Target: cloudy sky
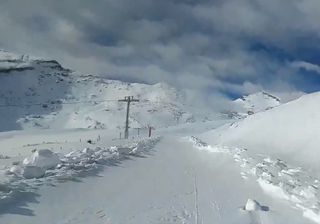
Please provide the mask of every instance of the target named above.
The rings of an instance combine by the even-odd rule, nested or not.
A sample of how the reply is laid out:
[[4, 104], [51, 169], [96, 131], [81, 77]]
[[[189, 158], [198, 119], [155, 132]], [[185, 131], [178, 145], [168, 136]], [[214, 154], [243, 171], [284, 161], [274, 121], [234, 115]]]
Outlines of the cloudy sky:
[[197, 93], [202, 93], [233, 97], [265, 89], [274, 92], [316, 91], [320, 89], [320, 0], [93, 0], [68, 0], [64, 1], [52, 0], [0, 0], [0, 48], [8, 50], [56, 59], [67, 67], [87, 73], [93, 73], [123, 80], [151, 83], [163, 81], [175, 86], [192, 89]]

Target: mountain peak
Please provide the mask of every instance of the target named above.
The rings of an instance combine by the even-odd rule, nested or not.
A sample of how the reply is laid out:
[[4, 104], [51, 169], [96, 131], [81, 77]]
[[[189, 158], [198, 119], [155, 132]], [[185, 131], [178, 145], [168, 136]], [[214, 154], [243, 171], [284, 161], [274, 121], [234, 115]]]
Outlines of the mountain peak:
[[237, 99], [234, 101], [235, 104], [242, 113], [252, 114], [255, 113], [267, 110], [280, 105], [282, 101], [278, 97], [271, 94], [265, 91], [261, 91], [261, 92], [254, 93]]

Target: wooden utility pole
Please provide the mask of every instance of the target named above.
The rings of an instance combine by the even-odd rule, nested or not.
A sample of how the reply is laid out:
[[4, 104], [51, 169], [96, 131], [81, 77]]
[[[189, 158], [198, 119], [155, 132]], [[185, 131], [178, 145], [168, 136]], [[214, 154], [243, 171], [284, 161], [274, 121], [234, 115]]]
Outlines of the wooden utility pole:
[[129, 135], [129, 120], [130, 104], [132, 102], [139, 102], [139, 100], [138, 99], [134, 99], [134, 97], [132, 96], [127, 96], [123, 99], [119, 100], [119, 102], [127, 102], [127, 111], [126, 116], [125, 131], [125, 139], [128, 139]]

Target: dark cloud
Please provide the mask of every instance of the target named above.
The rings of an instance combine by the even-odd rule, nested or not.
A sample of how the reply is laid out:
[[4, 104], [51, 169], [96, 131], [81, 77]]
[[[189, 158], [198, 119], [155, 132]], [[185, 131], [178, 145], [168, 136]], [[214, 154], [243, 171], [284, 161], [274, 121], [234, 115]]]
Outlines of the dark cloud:
[[[26, 1], [10, 0], [2, 0], [0, 4], [0, 46], [7, 49], [57, 59], [67, 66], [80, 71], [100, 74], [124, 80], [135, 80], [148, 83], [164, 81], [179, 87], [189, 88], [205, 94], [224, 94], [229, 95], [249, 93], [263, 88], [275, 91], [294, 91], [299, 89], [299, 84], [292, 81], [292, 77], [306, 77], [301, 69], [294, 68], [290, 62], [301, 61], [315, 66], [320, 63], [320, 22], [320, 2], [316, 0], [267, 0], [162, 0], [97, 0], [93, 1], [81, 0], [58, 1], [54, 0], [32, 0]], [[312, 77], [312, 82], [320, 82]]]

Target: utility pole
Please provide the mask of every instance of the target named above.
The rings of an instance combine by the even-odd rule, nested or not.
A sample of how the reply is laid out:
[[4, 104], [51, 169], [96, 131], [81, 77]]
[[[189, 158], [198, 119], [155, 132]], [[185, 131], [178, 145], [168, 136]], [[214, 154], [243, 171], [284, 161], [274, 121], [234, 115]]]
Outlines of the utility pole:
[[134, 99], [134, 97], [132, 96], [127, 96], [123, 99], [117, 101], [122, 102], [127, 102], [127, 111], [126, 115], [125, 132], [125, 139], [128, 139], [129, 135], [129, 120], [130, 104], [132, 102], [139, 102], [139, 100], [138, 99]]

